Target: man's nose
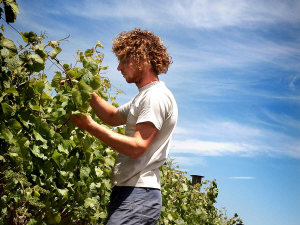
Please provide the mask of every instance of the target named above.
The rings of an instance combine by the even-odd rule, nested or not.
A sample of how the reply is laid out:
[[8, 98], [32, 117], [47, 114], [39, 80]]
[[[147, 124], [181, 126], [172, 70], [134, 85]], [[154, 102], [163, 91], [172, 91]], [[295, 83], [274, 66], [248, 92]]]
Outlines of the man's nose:
[[123, 63], [120, 62], [117, 68], [118, 71], [121, 71], [123, 68]]

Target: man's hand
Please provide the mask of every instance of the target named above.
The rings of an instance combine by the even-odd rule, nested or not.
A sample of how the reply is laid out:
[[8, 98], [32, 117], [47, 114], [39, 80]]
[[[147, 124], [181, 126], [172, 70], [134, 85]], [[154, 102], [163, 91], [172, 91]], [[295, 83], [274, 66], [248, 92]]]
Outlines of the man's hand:
[[157, 136], [159, 132], [151, 122], [145, 122], [137, 124], [135, 133], [133, 137], [128, 136], [117, 133], [111, 130], [107, 129], [96, 122], [89, 116], [79, 115], [70, 115], [70, 119], [75, 125], [81, 129], [85, 130], [112, 148], [120, 153], [135, 159], [139, 158], [147, 149]]
[[78, 115], [74, 115], [70, 114], [70, 119], [73, 124], [81, 129], [86, 130], [87, 130], [91, 127], [92, 127], [95, 122], [90, 116]]

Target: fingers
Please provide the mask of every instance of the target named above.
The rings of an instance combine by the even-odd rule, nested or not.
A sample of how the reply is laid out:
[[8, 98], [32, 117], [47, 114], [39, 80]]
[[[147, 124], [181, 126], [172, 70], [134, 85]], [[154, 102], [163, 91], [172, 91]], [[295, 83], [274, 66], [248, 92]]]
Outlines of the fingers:
[[[60, 85], [62, 86], [68, 81], [65, 79], [60, 81]], [[72, 83], [75, 84], [73, 83], [78, 83], [78, 81], [74, 79], [72, 79]]]
[[81, 129], [86, 130], [89, 128], [94, 121], [93, 120], [90, 116], [78, 115], [72, 115], [70, 112], [70, 117], [69, 117], [71, 122], [76, 126]]

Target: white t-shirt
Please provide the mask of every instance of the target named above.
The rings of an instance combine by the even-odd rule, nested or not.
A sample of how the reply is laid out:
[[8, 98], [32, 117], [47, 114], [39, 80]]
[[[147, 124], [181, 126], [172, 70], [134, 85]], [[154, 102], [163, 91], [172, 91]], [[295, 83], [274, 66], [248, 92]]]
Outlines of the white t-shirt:
[[155, 188], [160, 189], [159, 167], [164, 163], [167, 158], [171, 145], [171, 138], [177, 122], [178, 116], [178, 110], [176, 102], [172, 94], [162, 81], [157, 81], [150, 83], [139, 89], [139, 93], [129, 102], [123, 105], [119, 109], [119, 111], [123, 117], [127, 119], [125, 135], [132, 136], [135, 134], [136, 124], [146, 122], [152, 122], [159, 132], [155, 139], [142, 156], [137, 159], [134, 159], [120, 153], [117, 155], [115, 165], [112, 172], [112, 186], [129, 186]]

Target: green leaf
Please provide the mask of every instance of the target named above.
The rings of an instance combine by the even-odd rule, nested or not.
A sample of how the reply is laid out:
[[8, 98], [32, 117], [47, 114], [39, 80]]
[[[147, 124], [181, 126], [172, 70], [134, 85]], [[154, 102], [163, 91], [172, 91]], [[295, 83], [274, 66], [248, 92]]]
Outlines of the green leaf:
[[4, 59], [10, 57], [11, 57], [11, 53], [10, 52], [7, 48], [3, 48], [2, 50], [1, 48], [1, 55]]
[[78, 87], [80, 91], [80, 92], [85, 93], [89, 95], [93, 92], [92, 91], [90, 87], [86, 84], [84, 80], [82, 80], [78, 83]]
[[88, 177], [89, 179], [89, 173], [90, 175], [91, 169], [88, 167], [82, 167], [80, 170], [80, 178], [83, 180], [87, 179]]
[[18, 57], [14, 57], [7, 60], [7, 69], [12, 71], [16, 69], [20, 66], [20, 61], [16, 58]]
[[62, 144], [58, 145], [58, 150], [63, 153], [68, 154], [69, 154], [69, 152], [67, 148], [64, 148]]
[[104, 173], [103, 172], [100, 168], [96, 166], [95, 168], [96, 176], [98, 177], [102, 177], [100, 176]]
[[99, 47], [103, 49], [104, 49], [104, 47], [100, 42], [98, 39], [97, 46]]
[[69, 190], [67, 189], [57, 189], [57, 191], [63, 198], [68, 199], [69, 197]]
[[37, 220], [33, 219], [32, 217], [29, 222], [28, 221], [27, 225], [37, 225]]
[[94, 209], [97, 204], [98, 203], [96, 199], [88, 198], [86, 198], [84, 202], [84, 206], [85, 208], [89, 208], [89, 207], [93, 209]]
[[40, 195], [38, 191], [34, 190], [34, 197], [40, 197]]
[[60, 223], [61, 219], [61, 216], [59, 212], [54, 218], [54, 219], [56, 223]]
[[13, 87], [9, 87], [11, 88], [5, 90], [5, 93], [12, 94], [16, 95], [14, 96], [19, 96], [19, 94], [17, 90], [16, 91], [15, 87], [11, 86]]
[[170, 214], [168, 214], [167, 217], [170, 221], [173, 221], [174, 219], [172, 215]]
[[113, 162], [115, 161], [110, 158], [106, 158], [105, 160], [107, 164], [111, 166], [112, 167], [113, 167], [115, 162]]
[[18, 6], [16, 2], [11, 0], [6, 0], [5, 3], [11, 7], [14, 12], [14, 13], [18, 13], [19, 15], [19, 10]]
[[40, 147], [36, 145], [34, 145], [32, 151], [31, 149], [32, 152], [35, 156], [44, 160], [48, 159], [47, 158], [40, 150]]
[[94, 91], [99, 89], [101, 86], [101, 80], [99, 76], [94, 76], [92, 82], [91, 81], [90, 85]]
[[11, 132], [8, 128], [7, 129], [3, 123], [1, 127], [1, 132], [7, 142], [11, 144], [14, 144], [15, 142], [13, 138], [13, 134]]
[[72, 91], [72, 98], [76, 105], [82, 106], [81, 105], [83, 104], [83, 100], [80, 92], [77, 88], [73, 88]]
[[11, 81], [9, 80], [3, 80], [3, 86], [6, 88], [10, 88], [11, 84]]
[[94, 52], [94, 51], [93, 47], [92, 49], [87, 49], [85, 52], [85, 56], [88, 57], [92, 56]]
[[106, 179], [102, 180], [102, 182], [106, 188], [110, 188], [111, 186], [110, 180]]
[[33, 71], [38, 72], [44, 69], [45, 63], [43, 59], [37, 54], [33, 54], [29, 55], [30, 60], [31, 59], [33, 63], [32, 67]]
[[21, 35], [24, 42], [27, 43], [28, 41], [28, 37], [26, 35], [27, 32], [23, 33], [24, 32], [20, 32]]
[[73, 78], [76, 79], [81, 77], [82, 75], [82, 74], [78, 72], [78, 68], [75, 68], [70, 70], [69, 69], [68, 73], [72, 79]]
[[85, 113], [81, 112], [78, 110], [74, 111], [72, 111], [72, 115], [77, 115], [90, 116], [90, 114], [89, 113]]
[[55, 151], [51, 157], [55, 162], [59, 168], [61, 168], [61, 164], [62, 154], [60, 154], [56, 149]]
[[96, 218], [100, 218], [104, 219], [107, 218], [107, 214], [104, 212], [97, 212], [95, 215]]
[[109, 66], [102, 67], [101, 65], [100, 69], [103, 70], [107, 70]]
[[116, 101], [112, 101], [112, 105], [116, 107], [117, 109], [119, 106], [119, 105]]
[[93, 81], [93, 76], [91, 72], [87, 71], [82, 77], [82, 78], [86, 84], [90, 85]]
[[105, 100], [107, 101], [108, 99], [108, 95], [103, 91], [105, 90], [100, 89], [99, 88], [98, 93], [100, 96], [101, 97]]
[[51, 58], [53, 59], [63, 50], [59, 47], [55, 47], [51, 52]]
[[[0, 102], [2, 102], [4, 98], [7, 94], [8, 93], [2, 93], [2, 95], [0, 97]], [[1, 94], [1, 90], [0, 92]]]
[[15, 108], [11, 106], [6, 103], [1, 103], [2, 109], [3, 112], [6, 117], [14, 116], [16, 112], [16, 109]]
[[41, 96], [41, 105], [44, 106], [50, 104], [52, 100], [52, 97], [49, 92], [43, 92]]
[[42, 93], [43, 89], [45, 88], [45, 84], [43, 80], [39, 80], [41, 81], [37, 81], [33, 83], [34, 89], [40, 93]]
[[6, 162], [5, 158], [1, 155], [0, 156], [0, 161]]
[[42, 64], [40, 65], [44, 64], [44, 62], [42, 58], [37, 54], [33, 54], [29, 55], [29, 58], [32, 59], [33, 62], [38, 64]]
[[35, 140], [38, 140], [44, 142], [42, 143], [47, 143], [47, 140], [42, 137], [37, 131], [33, 130], [33, 134], [35, 138]]
[[70, 68], [69, 64], [64, 64], [63, 67], [67, 70], [71, 69]]
[[3, 46], [4, 47], [5, 47], [10, 50], [14, 53], [17, 53], [17, 49], [13, 41], [9, 39], [4, 39], [2, 40]]
[[49, 41], [48, 44], [53, 48], [55, 48], [59, 46], [59, 41]]
[[81, 107], [82, 106], [86, 103], [87, 103], [87, 100], [91, 99], [91, 91], [92, 91], [90, 87], [82, 80], [78, 83], [78, 90], [77, 88], [73, 88], [72, 91], [72, 96], [73, 100], [77, 106]]
[[51, 84], [52, 87], [56, 88], [56, 89], [60, 87], [60, 83], [62, 79], [62, 76], [60, 72], [56, 72], [56, 74], [53, 78]]
[[39, 37], [37, 37], [37, 34], [32, 31], [31, 30], [28, 34], [28, 32], [22, 33], [24, 32], [20, 32], [21, 35], [24, 41], [25, 42], [30, 44], [37, 45], [40, 41]]
[[19, 131], [23, 128], [22, 127], [20, 123], [15, 119], [11, 119], [8, 121], [9, 127], [10, 129], [18, 132]]
[[39, 45], [35, 46], [35, 53], [39, 55], [42, 59], [44, 59], [48, 57], [47, 53], [44, 49], [44, 44], [40, 44], [42, 45], [37, 46]]
[[37, 120], [36, 123], [36, 131], [43, 137], [47, 139], [52, 139], [54, 136], [55, 132], [52, 130], [50, 125], [46, 122], [42, 122], [41, 120]]
[[185, 192], [188, 191], [188, 188], [186, 184], [184, 182], [182, 185], [183, 192], [184, 190]]
[[78, 159], [76, 156], [71, 156], [69, 160], [67, 162], [65, 168], [66, 171], [73, 171], [75, 168], [76, 163], [77, 165]]
[[98, 65], [96, 61], [96, 60], [91, 57], [84, 57], [83, 62], [83, 67], [87, 69], [94, 75], [96, 75], [98, 69]]

